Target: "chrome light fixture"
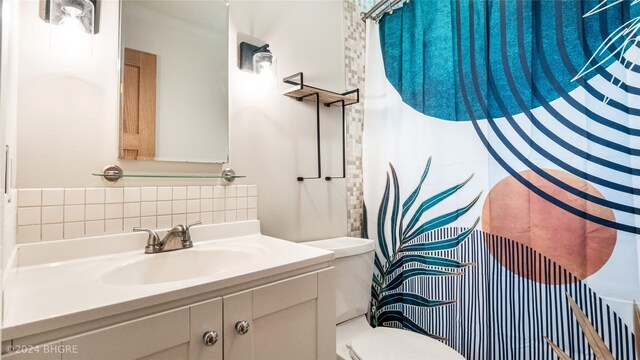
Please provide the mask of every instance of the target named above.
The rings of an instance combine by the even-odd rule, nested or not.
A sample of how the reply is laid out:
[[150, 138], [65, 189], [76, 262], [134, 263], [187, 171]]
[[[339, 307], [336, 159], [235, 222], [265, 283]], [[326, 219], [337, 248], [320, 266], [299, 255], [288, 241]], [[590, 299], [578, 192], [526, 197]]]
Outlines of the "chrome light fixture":
[[43, 20], [52, 24], [75, 29], [87, 34], [96, 34], [98, 31], [98, 0], [42, 0], [40, 4], [40, 16]]
[[269, 43], [259, 47], [245, 42], [240, 42], [240, 48], [239, 65], [240, 69], [262, 75], [270, 72], [274, 72], [275, 64], [275, 58], [269, 48]]

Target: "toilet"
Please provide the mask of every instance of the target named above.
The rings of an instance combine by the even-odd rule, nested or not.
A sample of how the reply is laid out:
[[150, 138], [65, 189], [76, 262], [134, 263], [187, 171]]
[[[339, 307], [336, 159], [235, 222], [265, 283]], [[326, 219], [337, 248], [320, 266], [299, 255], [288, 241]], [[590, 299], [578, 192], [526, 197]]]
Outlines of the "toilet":
[[400, 329], [383, 327], [372, 328], [369, 324], [366, 315], [370, 299], [370, 291], [373, 267], [374, 245], [372, 240], [349, 237], [343, 237], [303, 243], [307, 245], [334, 251], [336, 259], [334, 263], [336, 275], [336, 334], [337, 358], [341, 360], [375, 360], [379, 359], [400, 360], [418, 360], [427, 359], [438, 360], [457, 359], [464, 360], [463, 356], [448, 346], [439, 341], [420, 334]]

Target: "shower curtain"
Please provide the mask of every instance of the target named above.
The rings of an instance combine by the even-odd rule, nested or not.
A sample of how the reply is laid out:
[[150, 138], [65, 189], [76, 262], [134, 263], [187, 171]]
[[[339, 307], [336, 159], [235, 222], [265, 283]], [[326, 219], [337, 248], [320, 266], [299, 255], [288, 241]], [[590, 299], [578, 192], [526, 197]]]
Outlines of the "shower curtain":
[[515, 1], [441, 0], [412, 0], [377, 23], [367, 22], [367, 46], [363, 159], [365, 201], [364, 236], [375, 240], [376, 248], [369, 317], [371, 325], [399, 327], [442, 340], [469, 359], [552, 359], [565, 355], [572, 359], [637, 359], [634, 328], [634, 300], [640, 299], [639, 255], [640, 205], [640, 0], [519, 0]]

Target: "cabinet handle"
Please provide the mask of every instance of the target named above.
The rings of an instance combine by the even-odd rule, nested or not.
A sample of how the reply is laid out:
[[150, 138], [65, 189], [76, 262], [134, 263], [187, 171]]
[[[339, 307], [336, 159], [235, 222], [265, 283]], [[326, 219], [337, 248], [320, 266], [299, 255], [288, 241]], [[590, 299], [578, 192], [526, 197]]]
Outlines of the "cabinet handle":
[[244, 335], [245, 334], [249, 331], [250, 327], [250, 325], [248, 321], [244, 320], [243, 321], [239, 321], [235, 324], [235, 328], [236, 332], [240, 335]]
[[205, 346], [209, 347], [214, 345], [218, 340], [219, 334], [215, 331], [208, 331], [203, 334], [203, 341]]

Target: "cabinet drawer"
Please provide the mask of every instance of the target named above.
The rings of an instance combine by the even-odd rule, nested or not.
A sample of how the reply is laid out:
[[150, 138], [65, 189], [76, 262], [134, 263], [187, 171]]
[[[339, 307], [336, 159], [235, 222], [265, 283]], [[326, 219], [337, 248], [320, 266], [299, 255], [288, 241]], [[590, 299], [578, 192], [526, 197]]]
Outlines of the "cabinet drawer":
[[266, 285], [252, 290], [253, 294], [253, 317], [258, 318], [308, 301], [317, 298], [317, 273], [312, 273]]
[[62, 346], [69, 345], [77, 351], [62, 354], [62, 359], [89, 359], [96, 360], [103, 359], [107, 360], [120, 359], [137, 359], [152, 354], [189, 342], [190, 333], [189, 326], [189, 308], [186, 307], [138, 319], [90, 332], [62, 341]]

